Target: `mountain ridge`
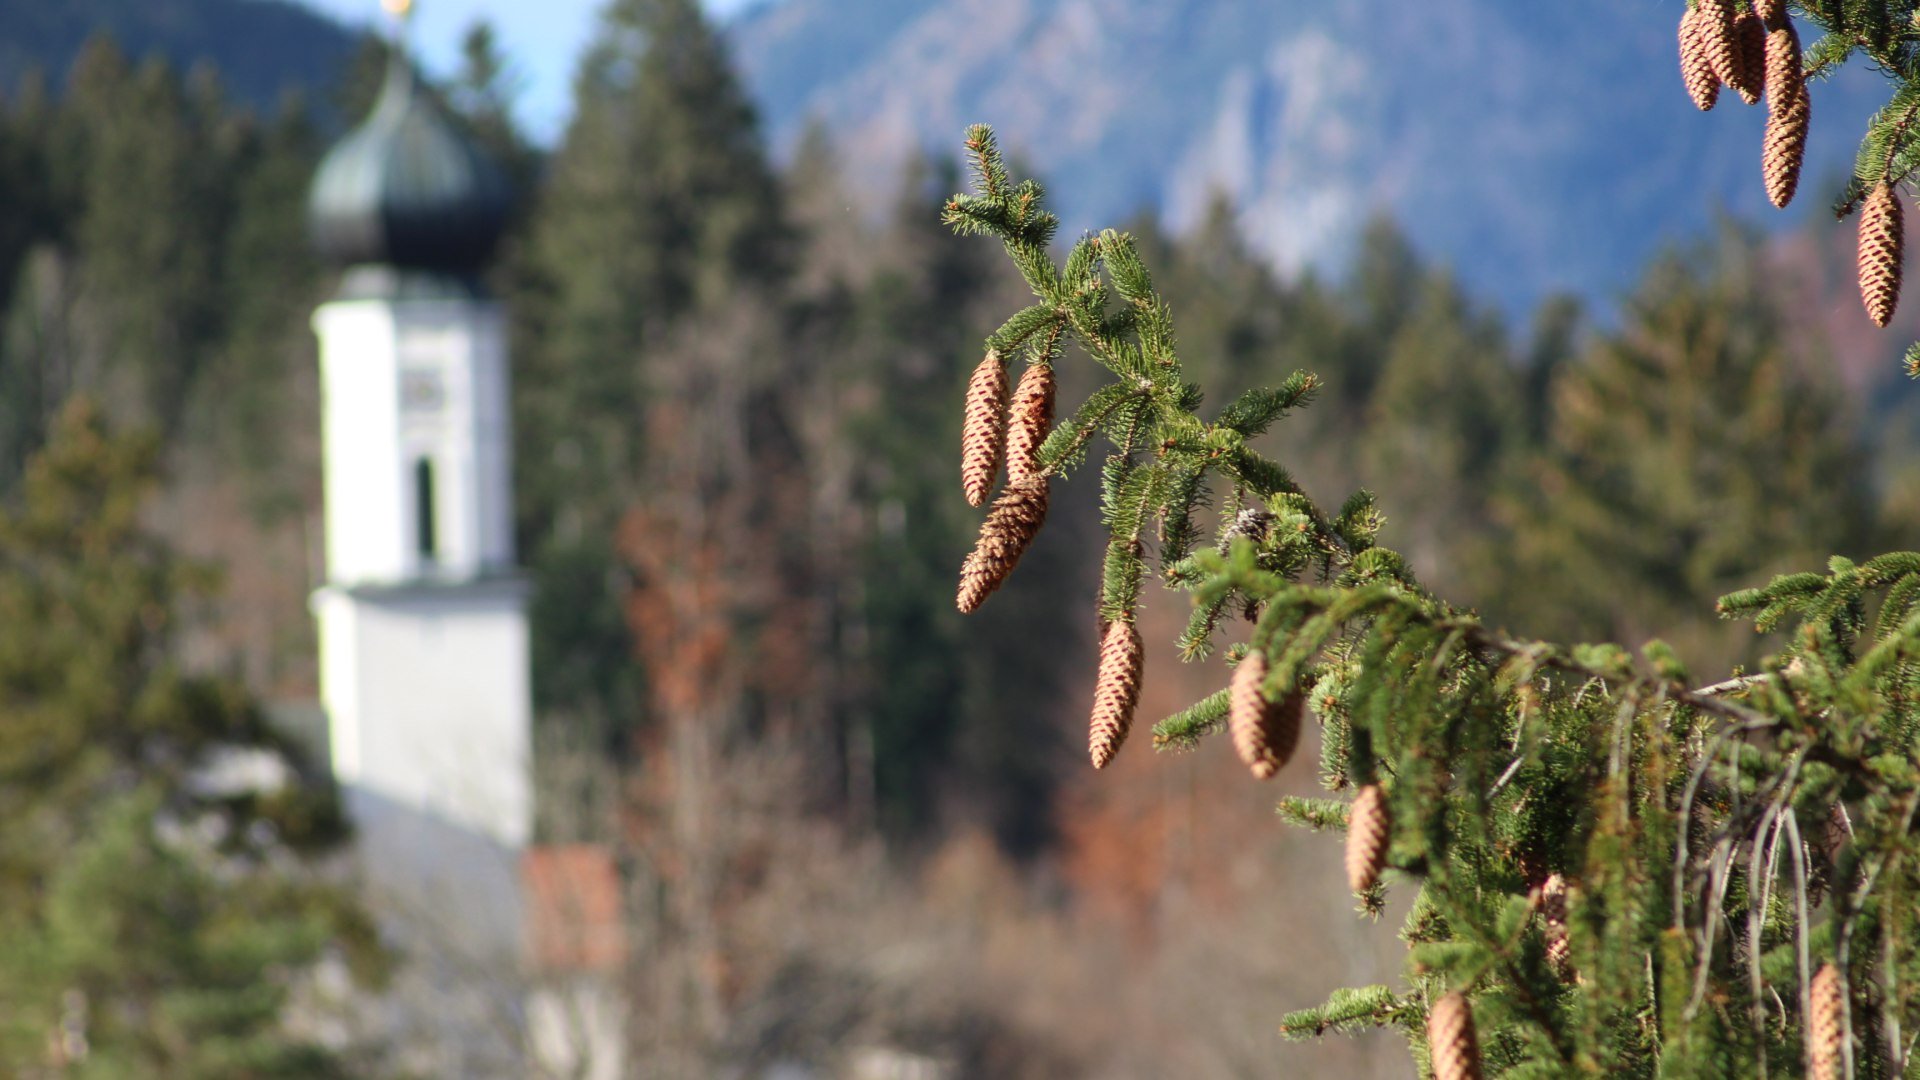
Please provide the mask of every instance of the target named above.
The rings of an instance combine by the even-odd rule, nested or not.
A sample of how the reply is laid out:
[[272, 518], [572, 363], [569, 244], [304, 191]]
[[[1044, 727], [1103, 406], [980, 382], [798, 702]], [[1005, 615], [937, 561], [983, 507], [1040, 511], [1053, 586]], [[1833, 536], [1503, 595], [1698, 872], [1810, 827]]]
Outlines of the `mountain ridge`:
[[74, 58], [91, 38], [104, 31], [137, 62], [158, 54], [185, 70], [202, 60], [211, 62], [229, 92], [260, 110], [277, 107], [289, 94], [304, 93], [311, 99], [338, 84], [357, 45], [358, 35], [325, 16], [287, 0], [62, 0], [58, 3], [29, 3], [0, 1], [0, 89], [14, 94], [29, 72], [41, 72], [53, 88], [62, 85]]
[[1471, 287], [1518, 314], [1554, 292], [1574, 292], [1604, 306], [1623, 294], [1661, 248], [1707, 233], [1720, 213], [1780, 230], [1824, 214], [1825, 180], [1846, 175], [1866, 116], [1885, 99], [1882, 81], [1857, 69], [1816, 85], [1808, 184], [1785, 215], [1767, 206], [1758, 173], [1765, 107], [1745, 108], [1731, 95], [1704, 117], [1687, 101], [1673, 56], [1677, 4], [1554, 5], [1498, 0], [1407, 6], [1380, 0], [1269, 4], [1216, 0], [792, 0], [746, 12], [729, 33], [776, 150], [789, 149], [811, 118], [833, 131], [849, 177], [875, 194], [884, 192], [909, 154], [953, 152], [965, 123], [985, 121], [1061, 195], [1054, 202], [1070, 231], [1120, 222], [1151, 208], [1177, 230], [1197, 224], [1217, 191], [1233, 201], [1250, 242], [1283, 271], [1338, 268], [1367, 217], [1384, 212], [1400, 221], [1424, 253], [1454, 266]]

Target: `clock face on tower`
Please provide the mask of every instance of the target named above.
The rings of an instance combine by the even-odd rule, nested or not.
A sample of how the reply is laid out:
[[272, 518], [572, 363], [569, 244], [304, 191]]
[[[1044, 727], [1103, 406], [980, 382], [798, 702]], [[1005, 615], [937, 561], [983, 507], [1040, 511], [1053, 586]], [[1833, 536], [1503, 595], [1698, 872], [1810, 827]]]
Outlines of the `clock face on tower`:
[[410, 369], [402, 372], [400, 401], [403, 413], [417, 415], [438, 413], [445, 404], [445, 390], [440, 371], [429, 369]]

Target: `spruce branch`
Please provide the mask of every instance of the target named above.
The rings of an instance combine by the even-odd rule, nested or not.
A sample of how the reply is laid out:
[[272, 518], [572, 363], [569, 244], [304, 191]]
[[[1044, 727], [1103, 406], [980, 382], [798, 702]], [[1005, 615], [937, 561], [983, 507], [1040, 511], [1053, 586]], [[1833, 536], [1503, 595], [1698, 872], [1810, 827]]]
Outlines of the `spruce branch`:
[[1331, 1032], [1354, 1034], [1370, 1029], [1395, 1025], [1407, 1025], [1423, 1019], [1423, 1012], [1417, 1005], [1401, 1000], [1388, 986], [1375, 986], [1336, 990], [1324, 1005], [1287, 1014], [1282, 1020], [1280, 1030], [1285, 1037], [1296, 1040], [1317, 1037]]
[[[1154, 725], [1155, 747], [1181, 750], [1228, 726], [1257, 777], [1285, 768], [1292, 727], [1265, 723], [1268, 703], [1306, 703], [1320, 726], [1322, 782], [1334, 793], [1364, 791], [1367, 829], [1348, 864], [1371, 912], [1384, 903], [1380, 866], [1418, 891], [1408, 922], [1409, 991], [1362, 987], [1285, 1018], [1289, 1038], [1383, 1024], [1420, 1032], [1427, 1000], [1445, 989], [1468, 990], [1486, 1064], [1502, 1075], [1764, 1075], [1792, 1065], [1811, 1006], [1812, 956], [1833, 954], [1842, 988], [1875, 1002], [1853, 1047], [1874, 1076], [1908, 1057], [1899, 1036], [1920, 1026], [1919, 1003], [1894, 991], [1920, 984], [1911, 897], [1920, 878], [1920, 846], [1912, 838], [1920, 785], [1920, 553], [1895, 553], [1857, 564], [1844, 559], [1721, 598], [1719, 613], [1784, 636], [1758, 671], [1698, 683], [1670, 646], [1560, 645], [1499, 632], [1426, 590], [1398, 553], [1377, 544], [1383, 515], [1370, 493], [1356, 492], [1329, 515], [1256, 440], [1311, 399], [1320, 382], [1308, 372], [1240, 394], [1210, 422], [1199, 415], [1200, 391], [1185, 380], [1170, 316], [1130, 238], [1110, 230], [1084, 237], [1056, 264], [1038, 187], [1008, 178], [986, 131], [969, 132], [977, 191], [951, 199], [945, 215], [957, 232], [998, 236], [1038, 299], [988, 340], [1054, 363], [1075, 344], [1112, 377], [1039, 444], [1040, 483], [1080, 462], [1105, 437], [1099, 497], [1107, 539], [1101, 602], [1103, 653], [1090, 750], [1100, 766], [1119, 748], [1138, 692], [1143, 646], [1133, 625], [1153, 539], [1165, 586], [1190, 594], [1193, 613], [1177, 644], [1184, 660], [1212, 656], [1243, 613], [1252, 624], [1246, 643], [1226, 647], [1237, 682]], [[963, 602], [984, 600], [1016, 557], [1024, 520], [1005, 510]], [[1313, 829], [1346, 829], [1349, 799], [1286, 799], [1277, 808], [1283, 821]], [[1845, 840], [1813, 850], [1800, 835], [1800, 816], [1834, 807], [1855, 824]], [[1875, 31], [1863, 17], [1856, 47], [1875, 55], [1914, 51], [1908, 30]], [[1832, 34], [1849, 9], [1808, 4]], [[1815, 869], [1834, 884], [1825, 902], [1814, 895]], [[1209, 513], [1215, 545], [1198, 544]]]
[[[1750, 105], [1765, 86], [1769, 112], [1762, 154], [1763, 185], [1773, 205], [1785, 208], [1797, 191], [1812, 115], [1809, 79], [1826, 79], [1858, 53], [1893, 84], [1886, 103], [1869, 119], [1859, 141], [1852, 177], [1832, 207], [1839, 219], [1861, 211], [1859, 276], [1866, 312], [1875, 326], [1887, 327], [1898, 297], [1901, 259], [1899, 190], [1920, 172], [1920, 139], [1913, 138], [1920, 112], [1920, 7], [1908, 0], [1810, 0], [1796, 5], [1799, 17], [1821, 31], [1803, 51], [1789, 6], [1776, 0], [1762, 0], [1751, 10], [1733, 0], [1694, 0], [1683, 9], [1677, 40], [1682, 80], [1693, 103], [1702, 110], [1712, 109], [1722, 83], [1733, 86]], [[1910, 375], [1920, 370], [1910, 349], [1906, 363]]]
[[1322, 799], [1309, 799], [1296, 796], [1285, 796], [1278, 802], [1276, 809], [1277, 814], [1289, 823], [1315, 831], [1344, 830], [1347, 824], [1349, 803], [1340, 800]]
[[1153, 728], [1153, 742], [1157, 749], [1193, 749], [1201, 737], [1221, 728], [1224, 724], [1229, 706], [1229, 691], [1222, 689], [1193, 705], [1160, 721]]

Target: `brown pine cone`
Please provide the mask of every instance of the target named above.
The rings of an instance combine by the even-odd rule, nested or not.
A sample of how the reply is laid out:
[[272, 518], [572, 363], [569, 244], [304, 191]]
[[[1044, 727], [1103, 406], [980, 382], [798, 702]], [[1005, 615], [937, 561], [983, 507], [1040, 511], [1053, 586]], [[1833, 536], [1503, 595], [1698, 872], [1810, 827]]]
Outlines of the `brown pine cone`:
[[1055, 402], [1055, 377], [1050, 364], [1029, 364], [1014, 393], [1006, 436], [1006, 464], [1009, 483], [1016, 484], [1038, 477], [1038, 451], [1052, 426]]
[[1785, 0], [1755, 0], [1755, 12], [1762, 20], [1769, 30], [1778, 28], [1789, 23]]
[[1482, 1080], [1484, 1076], [1471, 1009], [1464, 995], [1455, 991], [1445, 995], [1431, 1007], [1428, 1024], [1429, 1050], [1435, 1080]]
[[1549, 875], [1541, 886], [1538, 896], [1547, 960], [1554, 970], [1564, 978], [1568, 973], [1571, 951], [1568, 924], [1568, 886], [1563, 875], [1556, 872]]
[[1257, 779], [1269, 779], [1287, 764], [1298, 746], [1305, 705], [1304, 695], [1290, 692], [1278, 703], [1270, 701], [1260, 692], [1268, 671], [1265, 655], [1255, 650], [1249, 653], [1235, 669], [1229, 692], [1229, 733], [1236, 752]]
[[1703, 111], [1711, 110], [1717, 102], [1721, 81], [1708, 58], [1700, 28], [1702, 14], [1699, 8], [1690, 8], [1683, 15], [1679, 25], [1679, 50], [1681, 74], [1688, 93], [1698, 108]]
[[1765, 85], [1771, 112], [1778, 113], [1807, 95], [1800, 39], [1789, 21], [1766, 34], [1764, 46]]
[[1903, 217], [1902, 205], [1891, 184], [1883, 179], [1868, 197], [1860, 212], [1858, 251], [1859, 282], [1866, 310], [1877, 327], [1888, 326], [1898, 303], [1902, 269]]
[[[1781, 83], [1775, 82], [1763, 144], [1763, 180], [1769, 200], [1778, 208], [1785, 208], [1794, 197], [1802, 169], [1810, 126], [1810, 95], [1803, 86], [1789, 98], [1781, 92]], [[1798, 42], [1783, 47], [1792, 49], [1795, 56], [1793, 71], [1798, 74]], [[1772, 39], [1793, 34], [1790, 29], [1773, 32]]]
[[1737, 87], [1742, 77], [1740, 70], [1742, 56], [1734, 30], [1735, 12], [1732, 0], [1697, 0], [1695, 7], [1696, 28], [1700, 36], [1702, 51], [1714, 74], [1721, 82]]
[[1811, 1014], [1809, 1018], [1808, 1048], [1811, 1080], [1839, 1080], [1842, 1070], [1842, 1042], [1844, 1027], [1845, 993], [1835, 964], [1827, 963], [1819, 969], [1812, 980], [1811, 993]]
[[1043, 524], [1048, 506], [1048, 484], [1044, 479], [1018, 484], [1011, 483], [1002, 490], [981, 528], [975, 547], [963, 564], [957, 597], [958, 609], [964, 613], [972, 613], [1005, 581]]
[[1351, 891], [1357, 894], [1366, 893], [1377, 883], [1385, 862], [1392, 831], [1392, 814], [1379, 784], [1367, 784], [1360, 789], [1350, 807], [1345, 852], [1345, 866]]
[[969, 504], [978, 507], [986, 501], [997, 473], [1005, 434], [1008, 385], [1005, 367], [997, 351], [989, 350], [971, 376], [966, 396], [962, 440], [961, 474], [964, 494]]
[[1131, 621], [1117, 620], [1108, 625], [1102, 641], [1100, 662], [1090, 723], [1090, 755], [1094, 768], [1101, 769], [1111, 762], [1128, 735], [1140, 694], [1143, 664], [1143, 643]]
[[1733, 40], [1736, 51], [1735, 71], [1736, 79], [1729, 81], [1745, 104], [1752, 105], [1758, 102], [1763, 91], [1767, 69], [1767, 32], [1760, 17], [1750, 10], [1736, 16], [1732, 28]]

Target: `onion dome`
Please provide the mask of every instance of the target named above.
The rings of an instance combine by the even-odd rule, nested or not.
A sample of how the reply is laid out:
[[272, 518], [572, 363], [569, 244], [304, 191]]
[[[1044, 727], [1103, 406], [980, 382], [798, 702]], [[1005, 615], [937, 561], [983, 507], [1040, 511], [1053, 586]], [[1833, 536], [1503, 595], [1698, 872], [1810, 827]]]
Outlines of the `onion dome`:
[[511, 198], [501, 170], [460, 133], [431, 94], [417, 86], [410, 66], [397, 46], [382, 93], [369, 119], [342, 139], [324, 158], [310, 193], [308, 212], [311, 237], [323, 257], [343, 266], [374, 264], [402, 269], [468, 275], [482, 268], [498, 243], [506, 223]]

